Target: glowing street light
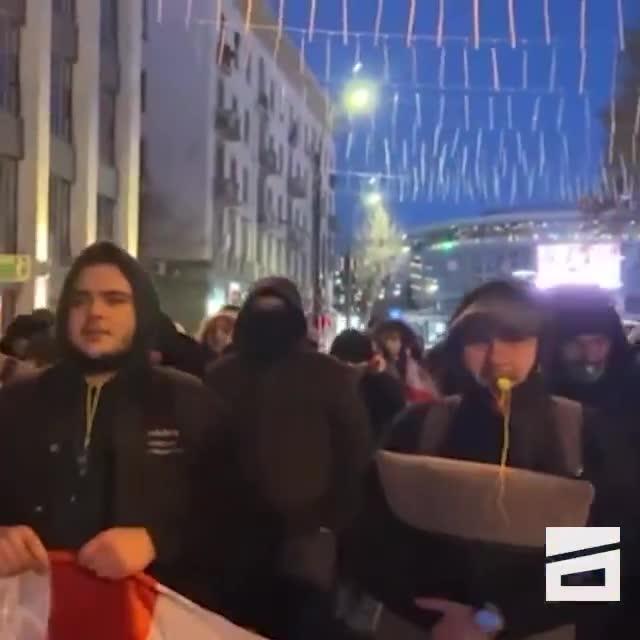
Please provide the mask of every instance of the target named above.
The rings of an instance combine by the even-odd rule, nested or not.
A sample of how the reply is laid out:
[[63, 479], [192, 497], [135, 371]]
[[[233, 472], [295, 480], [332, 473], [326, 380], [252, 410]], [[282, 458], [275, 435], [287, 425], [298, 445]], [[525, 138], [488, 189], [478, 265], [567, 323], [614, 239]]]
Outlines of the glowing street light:
[[372, 207], [382, 204], [382, 194], [376, 191], [372, 191], [364, 195], [363, 199], [366, 205]]
[[377, 100], [377, 93], [375, 85], [372, 82], [356, 79], [349, 82], [345, 89], [343, 97], [344, 109], [348, 115], [361, 115], [371, 113], [375, 108]]

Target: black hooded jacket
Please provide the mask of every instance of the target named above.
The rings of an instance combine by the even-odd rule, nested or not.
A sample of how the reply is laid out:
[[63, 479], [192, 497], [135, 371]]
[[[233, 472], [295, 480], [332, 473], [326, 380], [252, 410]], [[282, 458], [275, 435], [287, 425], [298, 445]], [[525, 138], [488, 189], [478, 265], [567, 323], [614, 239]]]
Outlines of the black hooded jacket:
[[[237, 546], [237, 555], [229, 554], [231, 582], [236, 582], [238, 593], [270, 581], [275, 560], [287, 539], [312, 534], [322, 527], [338, 531], [348, 522], [356, 509], [361, 479], [370, 456], [369, 429], [366, 411], [359, 396], [353, 372], [331, 357], [310, 351], [304, 346], [306, 323], [299, 294], [291, 281], [273, 278], [258, 282], [245, 303], [237, 319], [233, 353], [216, 362], [208, 374], [207, 385], [230, 428], [235, 445], [235, 479], [229, 490], [243, 506], [239, 511], [239, 521], [230, 533]], [[284, 315], [279, 316], [285, 331], [267, 318], [265, 334], [261, 333], [260, 321], [266, 317], [256, 314], [255, 299], [265, 295], [277, 297], [285, 303]], [[278, 344], [257, 345], [256, 340], [268, 341], [277, 338]], [[266, 597], [264, 591], [254, 604]]]
[[[114, 245], [102, 243], [86, 248], [73, 265], [63, 288], [57, 317], [61, 362], [36, 377], [0, 390], [0, 525], [31, 525], [49, 550], [77, 550], [101, 531], [113, 527], [141, 527], [147, 529], [156, 550], [156, 560], [150, 572], [189, 597], [214, 606], [205, 581], [199, 578], [196, 561], [206, 566], [209, 561], [203, 557], [196, 559], [190, 554], [208, 537], [202, 524], [200, 495], [212, 476], [205, 473], [206, 464], [222, 470], [215, 460], [224, 440], [203, 386], [195, 379], [170, 369], [151, 368], [148, 349], [152, 346], [160, 306], [150, 280], [135, 260]], [[83, 268], [104, 264], [115, 265], [124, 275], [132, 286], [137, 326], [131, 349], [118, 360], [117, 374], [102, 387], [88, 447], [84, 446], [88, 425], [88, 397], [91, 392], [85, 378], [84, 359], [68, 339], [67, 321], [74, 285]]]
[[[560, 287], [548, 295], [551, 314], [550, 331], [550, 364], [545, 368], [551, 391], [556, 394], [570, 398], [594, 408], [611, 417], [635, 420], [640, 407], [640, 371], [634, 360], [632, 348], [626, 337], [621, 319], [606, 294], [599, 290], [588, 288]], [[604, 373], [600, 379], [591, 383], [577, 382], [571, 378], [561, 357], [563, 343], [582, 334], [598, 334], [607, 336], [611, 343], [611, 349]]]
[[[420, 597], [440, 597], [477, 606], [489, 601], [501, 609], [507, 620], [506, 638], [521, 638], [566, 624], [582, 620], [581, 614], [588, 613], [571, 607], [544, 606], [544, 554], [528, 555], [517, 548], [442, 536], [416, 530], [394, 516], [385, 498], [377, 473], [372, 473], [370, 491], [359, 521], [345, 538], [345, 567], [362, 588], [404, 617], [428, 628], [438, 619], [431, 613], [419, 612], [413, 601]], [[450, 372], [455, 373], [460, 399], [448, 413], [447, 429], [434, 450], [422, 450], [423, 435], [428, 435], [430, 413], [435, 410], [433, 405], [414, 406], [398, 419], [385, 448], [396, 452], [432, 456], [499, 465], [504, 441], [504, 418], [497, 408], [493, 395], [462, 370], [460, 345], [454, 337], [445, 346]], [[509, 425], [510, 439], [507, 466], [556, 476], [569, 476], [559, 437], [560, 426], [552, 409], [552, 400], [540, 375], [534, 370], [527, 380], [513, 389]], [[628, 511], [634, 476], [617, 474], [623, 452], [614, 440], [605, 442], [599, 436], [599, 425], [593, 413], [585, 412], [582, 419], [584, 477], [596, 485], [596, 500], [592, 524], [624, 527], [634, 518]], [[527, 291], [505, 282], [486, 286], [468, 297], [453, 318], [452, 328], [466, 309], [486, 295], [519, 299], [533, 307], [536, 302], [529, 300]], [[585, 637], [600, 638], [597, 633]]]

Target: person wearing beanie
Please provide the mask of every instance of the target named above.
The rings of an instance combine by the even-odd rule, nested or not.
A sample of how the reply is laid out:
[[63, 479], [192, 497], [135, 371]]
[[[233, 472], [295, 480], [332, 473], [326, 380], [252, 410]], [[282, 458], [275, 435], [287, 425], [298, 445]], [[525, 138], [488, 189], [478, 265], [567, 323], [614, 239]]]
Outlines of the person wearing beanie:
[[344, 331], [335, 338], [330, 351], [331, 355], [351, 367], [355, 371], [359, 381], [359, 387], [364, 402], [368, 410], [374, 440], [378, 442], [386, 433], [395, 418], [405, 407], [404, 391], [402, 385], [392, 376], [386, 372], [377, 370], [376, 356], [371, 338], [365, 334], [353, 329]]
[[203, 386], [197, 380], [173, 370], [151, 367], [149, 356], [160, 316], [158, 299], [150, 279], [135, 259], [113, 244], [102, 242], [88, 247], [76, 258], [63, 285], [57, 315], [58, 362], [35, 377], [9, 385], [0, 391], [0, 577], [47, 569], [49, 550], [66, 550], [75, 553], [79, 564], [100, 577], [120, 581], [143, 570], [192, 599], [211, 604], [205, 566], [213, 562], [213, 539], [205, 559], [201, 543], [210, 536], [203, 529], [199, 493], [211, 476], [205, 469], [219, 458], [212, 412]]
[[[544, 546], [545, 528], [574, 513], [564, 526], [621, 526], [623, 532], [638, 516], [634, 506], [635, 476], [625, 464], [629, 457], [621, 441], [601, 439], [597, 416], [574, 402], [549, 395], [542, 378], [541, 363], [547, 318], [544, 304], [537, 292], [524, 283], [500, 281], [485, 284], [467, 295], [451, 319], [442, 356], [455, 377], [458, 394], [436, 403], [412, 406], [398, 419], [378, 458], [361, 517], [345, 539], [345, 566], [358, 588], [381, 606], [391, 617], [431, 632], [433, 638], [507, 638], [543, 638], [542, 632], [559, 633], [551, 637], [576, 639], [575, 624], [581, 625], [579, 638], [605, 638], [608, 612], [620, 613], [613, 608], [578, 609], [575, 605], [545, 605]], [[426, 612], [416, 602], [416, 598], [439, 598], [422, 603]]]
[[[357, 508], [362, 478], [371, 456], [370, 433], [366, 410], [361, 401], [353, 373], [330, 356], [312, 351], [306, 346], [307, 324], [300, 294], [294, 283], [284, 278], [268, 278], [257, 282], [247, 297], [236, 321], [232, 353], [214, 364], [207, 375], [207, 386], [236, 442], [232, 464], [236, 471], [234, 483], [228, 490], [239, 502], [243, 522], [228, 533], [236, 545], [236, 554], [229, 552], [228, 585], [234, 585], [230, 598], [235, 604], [234, 621], [263, 635], [284, 640], [301, 637], [312, 639], [333, 637], [327, 627], [331, 622], [331, 576], [335, 559], [329, 541], [350, 522]], [[318, 557], [323, 558], [319, 572], [310, 572], [285, 559], [297, 556], [300, 549], [306, 550], [302, 555], [318, 568]]]

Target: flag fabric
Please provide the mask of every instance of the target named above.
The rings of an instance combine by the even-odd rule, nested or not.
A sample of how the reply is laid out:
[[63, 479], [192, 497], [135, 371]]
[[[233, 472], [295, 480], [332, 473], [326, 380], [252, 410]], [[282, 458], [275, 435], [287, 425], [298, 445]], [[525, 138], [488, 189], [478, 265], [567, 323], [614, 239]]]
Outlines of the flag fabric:
[[79, 567], [70, 555], [54, 553], [51, 557], [50, 571], [46, 575], [27, 574], [0, 580], [0, 639], [8, 640], [184, 640], [260, 640], [259, 636], [238, 627], [222, 617], [194, 604], [145, 575], [115, 582], [101, 579]]

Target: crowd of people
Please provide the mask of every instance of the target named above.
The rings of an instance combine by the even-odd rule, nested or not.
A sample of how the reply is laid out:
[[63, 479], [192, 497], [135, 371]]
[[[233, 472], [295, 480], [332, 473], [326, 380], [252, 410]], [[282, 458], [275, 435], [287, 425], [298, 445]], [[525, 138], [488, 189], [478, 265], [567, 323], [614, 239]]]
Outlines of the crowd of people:
[[[452, 316], [445, 339], [427, 352], [417, 335], [399, 320], [373, 323], [367, 331], [346, 330], [335, 339], [329, 354], [320, 353], [311, 339], [300, 293], [288, 279], [268, 278], [256, 283], [241, 307], [225, 306], [191, 338], [163, 312], [151, 279], [134, 258], [110, 243], [98, 243], [86, 249], [75, 261], [65, 281], [56, 313], [40, 310], [16, 318], [0, 341], [0, 577], [47, 570], [50, 550], [72, 550], [81, 566], [105, 579], [118, 580], [145, 571], [188, 598], [271, 640], [352, 640], [368, 638], [454, 640], [549, 638], [590, 640], [634, 637], [633, 602], [640, 562], [639, 517], [635, 492], [640, 484], [640, 450], [636, 425], [640, 388], [636, 358], [608, 295], [591, 288], [559, 288], [544, 295], [525, 283], [496, 280], [469, 293]], [[610, 604], [545, 603], [544, 527], [564, 524], [622, 527], [622, 602]], [[573, 489], [587, 487], [592, 491], [585, 508]], [[574, 577], [577, 585], [601, 578], [587, 574]]]

